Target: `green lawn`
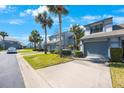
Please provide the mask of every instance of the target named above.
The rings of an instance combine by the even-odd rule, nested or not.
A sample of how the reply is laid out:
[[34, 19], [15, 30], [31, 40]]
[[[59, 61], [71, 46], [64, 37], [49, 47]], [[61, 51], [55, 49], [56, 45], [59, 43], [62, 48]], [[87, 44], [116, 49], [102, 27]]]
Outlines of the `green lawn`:
[[117, 62], [113, 62], [111, 63], [110, 64], [111, 73], [112, 79], [112, 84], [114, 88], [124, 88], [124, 63]]
[[22, 49], [17, 51], [19, 53], [33, 52], [33, 49]]
[[0, 52], [1, 51], [4, 49], [0, 48]]
[[35, 54], [37, 55], [24, 56], [24, 59], [35, 69], [43, 68], [46, 67], [58, 64], [71, 61], [73, 59], [66, 57], [60, 58], [59, 55], [55, 54]]

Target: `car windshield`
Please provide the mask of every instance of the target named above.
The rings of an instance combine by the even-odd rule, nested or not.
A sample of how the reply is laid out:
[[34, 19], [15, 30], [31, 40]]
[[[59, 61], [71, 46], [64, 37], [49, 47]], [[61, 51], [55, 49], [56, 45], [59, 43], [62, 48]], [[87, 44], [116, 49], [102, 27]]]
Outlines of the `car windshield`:
[[9, 47], [11, 48], [8, 48], [8, 50], [15, 50], [17, 49], [13, 47]]

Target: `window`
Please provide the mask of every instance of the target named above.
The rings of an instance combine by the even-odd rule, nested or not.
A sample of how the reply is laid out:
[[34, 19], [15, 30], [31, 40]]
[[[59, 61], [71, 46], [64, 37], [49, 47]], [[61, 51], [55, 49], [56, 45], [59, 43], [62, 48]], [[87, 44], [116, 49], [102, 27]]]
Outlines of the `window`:
[[92, 26], [90, 27], [91, 31], [91, 35], [93, 33], [99, 32], [102, 32], [103, 30], [103, 24], [97, 24], [99, 25]]

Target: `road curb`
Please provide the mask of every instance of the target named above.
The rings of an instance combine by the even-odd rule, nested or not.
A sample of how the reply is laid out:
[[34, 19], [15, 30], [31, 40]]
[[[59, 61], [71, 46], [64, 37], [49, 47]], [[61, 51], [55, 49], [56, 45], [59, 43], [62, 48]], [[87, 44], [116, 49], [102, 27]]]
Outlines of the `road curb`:
[[16, 58], [17, 58], [21, 72], [24, 80], [25, 86], [27, 88], [50, 88], [51, 87], [44, 79], [44, 78], [39, 75], [38, 76], [38, 72], [37, 74], [36, 72], [24, 59], [20, 54], [17, 54]]

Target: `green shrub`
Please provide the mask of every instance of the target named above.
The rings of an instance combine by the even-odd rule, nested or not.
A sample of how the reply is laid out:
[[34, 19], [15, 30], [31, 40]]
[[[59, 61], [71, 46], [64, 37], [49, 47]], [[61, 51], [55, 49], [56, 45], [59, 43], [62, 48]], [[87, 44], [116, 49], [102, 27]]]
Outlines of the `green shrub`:
[[71, 50], [67, 49], [63, 49], [62, 51], [62, 55], [65, 56], [70, 56], [72, 54]]
[[122, 61], [123, 53], [123, 49], [121, 48], [110, 48], [111, 61], [115, 62], [118, 61]]
[[0, 48], [0, 51], [4, 49]]
[[59, 50], [55, 50], [54, 53], [55, 54], [59, 54]]
[[0, 44], [0, 51], [4, 49], [3, 48]]
[[54, 54], [55, 50], [50, 50], [49, 52], [53, 54]]
[[38, 49], [33, 49], [33, 51], [38, 51]]
[[74, 56], [77, 57], [83, 57], [83, 53], [81, 51], [77, 50], [75, 51], [74, 52]]
[[53, 54], [59, 54], [59, 50], [50, 50], [49, 52]]
[[44, 51], [44, 49], [31, 49], [34, 51]]
[[70, 49], [73, 49], [73, 45], [68, 45], [69, 50]]

